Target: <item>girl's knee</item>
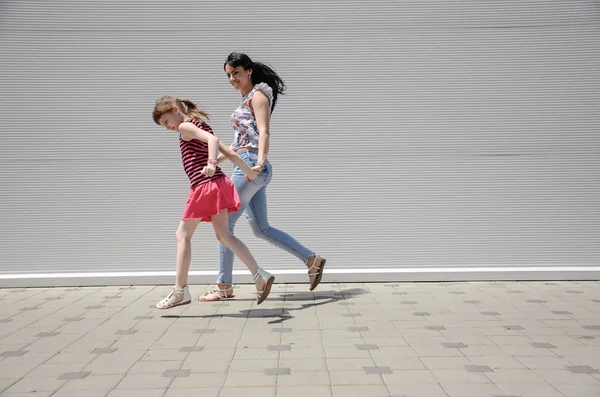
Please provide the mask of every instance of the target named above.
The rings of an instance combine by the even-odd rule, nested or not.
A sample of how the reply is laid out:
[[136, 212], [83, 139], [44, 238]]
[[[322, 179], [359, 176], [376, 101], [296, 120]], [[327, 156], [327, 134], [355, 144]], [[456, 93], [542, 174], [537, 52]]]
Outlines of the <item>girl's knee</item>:
[[233, 241], [233, 235], [231, 232], [227, 231], [228, 232], [222, 232], [216, 233], [216, 237], [219, 242], [227, 246]]
[[187, 242], [187, 243], [191, 242], [191, 240], [192, 234], [187, 232], [183, 230], [178, 230], [176, 233], [176, 240], [178, 243]]

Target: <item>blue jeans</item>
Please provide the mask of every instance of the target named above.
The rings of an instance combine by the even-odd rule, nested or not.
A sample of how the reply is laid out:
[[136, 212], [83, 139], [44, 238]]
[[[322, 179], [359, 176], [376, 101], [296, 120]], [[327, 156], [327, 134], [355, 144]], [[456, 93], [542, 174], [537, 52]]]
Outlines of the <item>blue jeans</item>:
[[[245, 178], [245, 174], [239, 167], [235, 167], [231, 178], [237, 189], [242, 205], [238, 211], [228, 214], [229, 228], [233, 234], [234, 226], [244, 211], [248, 216], [251, 229], [256, 236], [290, 253], [306, 263], [313, 252], [305, 247], [288, 234], [269, 225], [267, 214], [267, 202], [266, 189], [272, 178], [272, 167], [267, 160], [264, 169], [253, 182], [248, 182]], [[219, 242], [219, 271], [217, 283], [222, 284], [232, 284], [232, 276], [234, 257], [233, 252]], [[248, 166], [254, 167], [258, 159], [258, 153], [254, 151], [245, 151], [238, 153]]]

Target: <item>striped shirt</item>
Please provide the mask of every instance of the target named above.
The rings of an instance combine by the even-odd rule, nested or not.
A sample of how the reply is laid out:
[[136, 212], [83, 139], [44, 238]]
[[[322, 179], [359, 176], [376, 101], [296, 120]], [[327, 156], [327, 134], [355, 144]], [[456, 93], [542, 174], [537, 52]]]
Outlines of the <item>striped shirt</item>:
[[[191, 186], [194, 187], [219, 178], [225, 175], [217, 165], [215, 173], [212, 177], [208, 177], [201, 173], [202, 169], [208, 164], [208, 145], [207, 143], [197, 139], [193, 139], [189, 141], [182, 140], [181, 135], [179, 139], [183, 165], [184, 169], [190, 180]], [[209, 125], [201, 121], [195, 120], [189, 120], [197, 127], [214, 135], [213, 131]]]

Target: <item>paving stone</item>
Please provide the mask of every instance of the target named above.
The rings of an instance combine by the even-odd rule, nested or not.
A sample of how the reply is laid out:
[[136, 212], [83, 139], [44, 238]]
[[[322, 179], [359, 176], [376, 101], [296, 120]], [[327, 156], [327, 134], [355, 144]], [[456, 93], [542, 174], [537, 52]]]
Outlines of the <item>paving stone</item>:
[[442, 346], [446, 348], [454, 348], [458, 349], [463, 348], [469, 347], [468, 346], [461, 342], [457, 343], [442, 343]]
[[81, 317], [68, 317], [70, 318], [65, 318], [64, 321], [69, 322], [74, 322], [81, 321], [85, 318]]
[[364, 367], [365, 372], [368, 374], [391, 374], [394, 372], [389, 368], [391, 367]]
[[272, 345], [268, 347], [268, 350], [271, 351], [285, 351], [292, 350], [292, 348], [290, 344], [286, 344], [288, 345]]
[[572, 315], [572, 313], [568, 311], [551, 311], [551, 313], [558, 315]]
[[600, 371], [589, 366], [567, 366], [565, 367], [569, 372], [573, 373], [582, 374], [596, 374], [600, 372]]
[[[149, 391], [158, 389], [164, 392], [169, 386], [173, 382], [173, 378], [157, 376], [157, 374], [127, 374], [118, 384], [115, 390], [124, 390], [129, 391], [138, 389], [139, 390]], [[144, 393], [143, 396], [147, 397], [149, 393]], [[136, 395], [132, 393], [129, 395]]]
[[69, 380], [82, 379], [83, 379], [89, 376], [91, 372], [70, 372], [62, 375], [59, 379]]
[[428, 316], [432, 315], [431, 314], [427, 312], [415, 312], [411, 314], [414, 316], [423, 317]]
[[169, 369], [171, 370], [166, 370], [163, 375], [165, 377], [174, 377], [172, 378], [181, 377], [189, 377], [190, 375], [190, 370], [188, 369]]
[[581, 327], [584, 329], [589, 330], [600, 330], [600, 325], [586, 325]]
[[92, 306], [87, 306], [86, 309], [93, 310], [97, 309], [101, 309], [105, 307], [104, 305], [90, 305]]
[[379, 349], [378, 345], [374, 344], [357, 344], [355, 346], [357, 350], [375, 350]]
[[62, 333], [58, 332], [41, 332], [36, 335], [38, 337], [51, 337], [56, 336]]
[[[0, 392], [0, 395], [4, 397], [33, 396], [49, 396], [63, 385], [67, 381], [54, 378], [47, 378], [24, 378], [20, 380], [13, 379], [5, 386], [9, 386], [5, 391], [5, 393]], [[3, 380], [0, 379], [0, 391], [6, 387], [2, 386]]]
[[488, 366], [482, 365], [465, 365], [464, 367], [467, 372], [482, 373], [491, 372], [495, 372], [493, 369]]
[[464, 302], [464, 303], [471, 304], [480, 304], [481, 302], [477, 300], [467, 300], [465, 301]]
[[290, 375], [291, 373], [291, 369], [286, 367], [287, 368], [266, 368], [264, 371], [265, 375]]
[[212, 329], [208, 328], [206, 329], [197, 329], [193, 332], [195, 333], [202, 334], [210, 334], [215, 333], [216, 329]]
[[97, 348], [93, 350], [92, 353], [97, 354], [111, 354], [117, 351], [119, 349], [115, 348]]
[[348, 331], [353, 332], [362, 332], [369, 331], [369, 328], [366, 326], [362, 326], [358, 327], [348, 327]]
[[575, 290], [567, 290], [566, 292], [570, 294], [583, 294], [583, 291]]
[[44, 299], [47, 301], [57, 301], [63, 299], [62, 297], [48, 297]]
[[524, 330], [525, 328], [519, 325], [506, 325], [508, 326], [502, 326], [507, 330]]
[[425, 330], [440, 331], [448, 329], [444, 326], [440, 325], [433, 325], [431, 326], [425, 326]]
[[480, 313], [481, 315], [490, 316], [495, 316], [500, 315], [500, 313], [495, 311], [485, 311]]
[[363, 315], [360, 313], [345, 313], [341, 315], [344, 317], [359, 317]]
[[285, 333], [292, 332], [292, 328], [274, 328], [273, 327], [272, 332]]
[[406, 305], [411, 305], [418, 304], [418, 302], [416, 301], [403, 301], [399, 303]]
[[0, 319], [0, 323], [8, 323], [14, 320], [10, 319]]
[[114, 334], [121, 335], [128, 335], [135, 334], [139, 331], [135, 329], [129, 329], [127, 330], [119, 330]]
[[133, 318], [136, 320], [149, 320], [154, 318], [154, 316], [137, 316]]
[[549, 343], [530, 343], [531, 346], [537, 348], [554, 349], [558, 347], [554, 345]]
[[501, 394], [503, 395], [494, 395], [491, 397], [521, 397], [523, 396], [511, 395]]
[[199, 352], [203, 351], [205, 347], [203, 346], [184, 346], [179, 349], [180, 352]]
[[25, 354], [29, 352], [25, 350], [20, 350], [16, 351], [6, 351], [1, 354], [0, 355], [0, 356], [5, 357], [17, 357], [25, 355]]
[[528, 300], [525, 302], [539, 304], [548, 303], [544, 300]]

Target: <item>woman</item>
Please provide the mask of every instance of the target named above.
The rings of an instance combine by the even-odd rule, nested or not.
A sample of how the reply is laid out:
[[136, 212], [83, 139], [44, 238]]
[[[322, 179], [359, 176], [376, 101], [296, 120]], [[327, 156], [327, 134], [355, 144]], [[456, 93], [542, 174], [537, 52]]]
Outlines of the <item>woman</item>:
[[[224, 65], [224, 69], [231, 85], [242, 94], [242, 101], [231, 117], [235, 135], [231, 148], [254, 170], [260, 174], [253, 182], [247, 180], [242, 170], [236, 166], [231, 178], [237, 189], [241, 202], [240, 210], [229, 215], [229, 228], [232, 234], [236, 223], [244, 210], [248, 216], [251, 228], [254, 234], [302, 260], [307, 265], [311, 291], [317, 287], [321, 280], [326, 260], [301, 244], [288, 234], [269, 225], [267, 214], [266, 188], [272, 178], [272, 168], [268, 160], [270, 131], [270, 117], [275, 107], [278, 95], [283, 93], [286, 87], [281, 78], [269, 67], [261, 63], [252, 61], [246, 54], [233, 52], [228, 57]], [[216, 286], [197, 299], [201, 301], [215, 301], [234, 297], [232, 285], [232, 275], [234, 255], [225, 245], [219, 243], [219, 273]], [[223, 155], [219, 155], [218, 162], [227, 158]]]

